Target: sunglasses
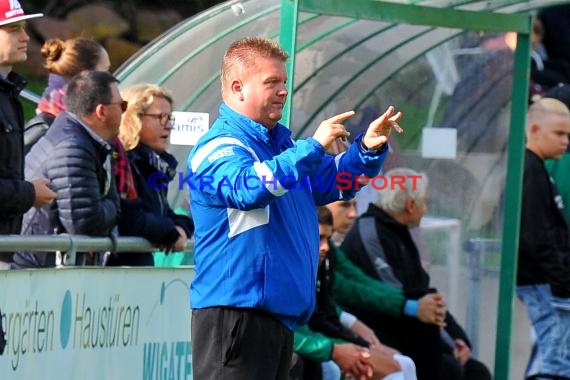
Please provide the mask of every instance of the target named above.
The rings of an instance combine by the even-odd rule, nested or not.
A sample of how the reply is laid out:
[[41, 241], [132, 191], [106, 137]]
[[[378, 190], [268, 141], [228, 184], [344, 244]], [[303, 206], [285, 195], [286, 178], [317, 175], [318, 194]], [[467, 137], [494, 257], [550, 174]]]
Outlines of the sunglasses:
[[174, 122], [174, 118], [172, 114], [160, 113], [162, 114], [154, 114], [142, 113], [139, 115], [144, 116], [146, 116], [158, 119], [161, 126], [165, 126], [169, 120], [172, 124]]
[[128, 101], [124, 100], [117, 102], [111, 102], [104, 105], [119, 105], [123, 113], [127, 110], [128, 106]]

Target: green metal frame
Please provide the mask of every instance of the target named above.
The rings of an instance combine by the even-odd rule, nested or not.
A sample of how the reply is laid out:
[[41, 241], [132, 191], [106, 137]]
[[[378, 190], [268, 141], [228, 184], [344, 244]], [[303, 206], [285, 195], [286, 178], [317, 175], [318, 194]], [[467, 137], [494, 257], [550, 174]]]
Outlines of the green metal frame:
[[[507, 175], [505, 189], [505, 202], [502, 244], [501, 267], [495, 359], [495, 380], [508, 380], [509, 376], [514, 298], [520, 219], [524, 142], [524, 129], [526, 113], [530, 63], [530, 34], [532, 23], [532, 17], [527, 15], [517, 15], [484, 11], [470, 11], [417, 5], [421, 1], [415, 1], [415, 5], [369, 0], [281, 0], [282, 10], [280, 32], [280, 41], [291, 57], [288, 68], [289, 78], [288, 85], [289, 93], [293, 95], [294, 59], [296, 50], [297, 20], [300, 11], [313, 13], [390, 22], [482, 31], [503, 32], [518, 32], [518, 43], [514, 58], [513, 91], [508, 147]], [[288, 126], [291, 118], [291, 99], [282, 120]], [[504, 0], [503, 5], [508, 6], [510, 2]]]

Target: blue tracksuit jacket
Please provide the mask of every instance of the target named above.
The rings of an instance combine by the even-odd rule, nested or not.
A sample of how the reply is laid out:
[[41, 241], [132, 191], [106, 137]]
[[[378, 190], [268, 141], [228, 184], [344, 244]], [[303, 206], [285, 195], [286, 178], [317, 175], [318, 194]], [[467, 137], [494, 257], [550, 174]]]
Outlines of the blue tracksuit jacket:
[[191, 285], [191, 304], [194, 309], [221, 306], [261, 309], [274, 315], [291, 329], [307, 322], [315, 306], [316, 277], [318, 266], [319, 239], [316, 206], [342, 199], [350, 199], [356, 194], [355, 175], [365, 174], [371, 177], [378, 173], [387, 154], [387, 149], [377, 152], [362, 151], [359, 136], [346, 153], [333, 157], [325, 153], [322, 146], [312, 138], [293, 141], [289, 129], [279, 124], [270, 130], [222, 104], [219, 116], [208, 133], [202, 137], [188, 157], [189, 180], [192, 214], [195, 224], [195, 254], [196, 276]]

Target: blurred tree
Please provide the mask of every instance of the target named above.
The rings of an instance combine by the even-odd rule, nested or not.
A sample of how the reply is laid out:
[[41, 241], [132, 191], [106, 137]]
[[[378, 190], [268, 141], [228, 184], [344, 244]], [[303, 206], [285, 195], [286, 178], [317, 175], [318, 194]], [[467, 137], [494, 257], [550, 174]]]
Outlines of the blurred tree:
[[[104, 2], [112, 4], [128, 18], [134, 17], [123, 12], [130, 12], [142, 7], [148, 8], [173, 9], [177, 11], [184, 17], [189, 17], [197, 13], [207, 9], [219, 3], [224, 2], [221, 0], [122, 0], [109, 0]], [[76, 8], [94, 2], [89, 0], [22, 0], [23, 5], [26, 10], [40, 11], [48, 15], [55, 17], [64, 17], [70, 11]]]

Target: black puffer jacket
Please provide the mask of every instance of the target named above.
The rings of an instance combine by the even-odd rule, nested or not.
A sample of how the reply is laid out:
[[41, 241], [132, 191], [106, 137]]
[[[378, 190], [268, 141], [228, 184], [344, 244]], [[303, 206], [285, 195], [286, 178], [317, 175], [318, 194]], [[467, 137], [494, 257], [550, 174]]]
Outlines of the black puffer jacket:
[[[35, 144], [26, 158], [26, 178], [46, 177], [52, 181], [50, 186], [57, 194], [57, 199], [52, 205], [42, 208], [33, 208], [25, 214], [21, 234], [30, 235], [64, 233], [98, 236], [108, 236], [116, 225], [119, 214], [119, 200], [112, 170], [110, 146], [101, 139], [90, 134], [85, 127], [69, 113], [63, 112], [56, 119], [45, 135]], [[55, 265], [55, 254], [21, 252], [14, 255], [15, 267], [48, 267]]]
[[[19, 234], [22, 222], [22, 215], [34, 204], [35, 192], [32, 183], [24, 181], [23, 125], [24, 119], [22, 107], [18, 99], [18, 95], [27, 82], [15, 73], [10, 73], [6, 79], [0, 78], [0, 234]], [[10, 262], [12, 253], [0, 253], [0, 261]]]

